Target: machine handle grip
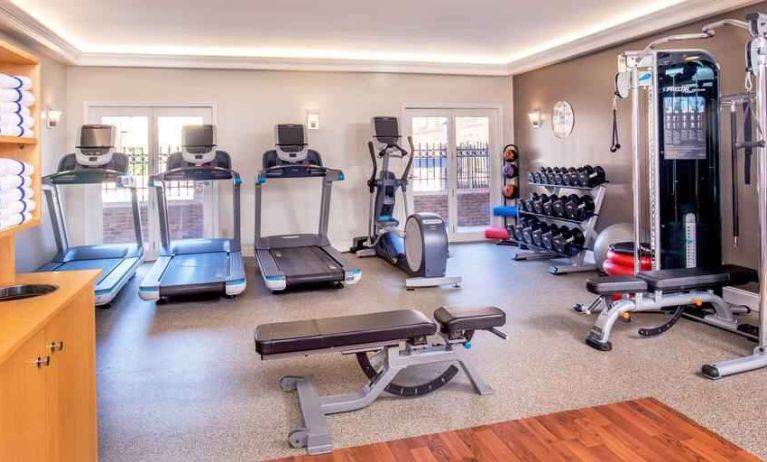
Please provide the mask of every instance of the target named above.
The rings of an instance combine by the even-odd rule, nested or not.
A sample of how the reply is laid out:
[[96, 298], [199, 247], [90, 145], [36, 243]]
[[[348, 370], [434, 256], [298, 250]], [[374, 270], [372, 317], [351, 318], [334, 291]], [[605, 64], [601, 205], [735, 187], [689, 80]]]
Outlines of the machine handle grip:
[[[412, 136], [408, 136], [407, 140], [410, 147], [410, 153], [408, 161], [402, 176], [403, 190], [404, 192], [408, 184], [410, 172], [415, 152]], [[407, 152], [400, 148], [404, 155], [408, 154]]]
[[377, 162], [374, 144], [372, 141], [369, 141], [368, 144], [369, 151], [373, 167], [372, 173], [368, 181], [368, 185], [370, 193], [373, 194], [375, 191], [375, 182], [377, 174]]

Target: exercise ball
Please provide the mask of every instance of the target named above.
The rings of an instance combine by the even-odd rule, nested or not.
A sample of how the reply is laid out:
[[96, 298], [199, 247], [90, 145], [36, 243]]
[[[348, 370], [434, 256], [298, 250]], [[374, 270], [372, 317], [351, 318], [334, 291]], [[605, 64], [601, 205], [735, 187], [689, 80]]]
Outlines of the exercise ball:
[[607, 259], [607, 255], [610, 245], [621, 242], [634, 242], [634, 237], [633, 224], [629, 223], [619, 223], [609, 226], [599, 233], [595, 240], [593, 249], [595, 262], [598, 268], [603, 268], [603, 262]]

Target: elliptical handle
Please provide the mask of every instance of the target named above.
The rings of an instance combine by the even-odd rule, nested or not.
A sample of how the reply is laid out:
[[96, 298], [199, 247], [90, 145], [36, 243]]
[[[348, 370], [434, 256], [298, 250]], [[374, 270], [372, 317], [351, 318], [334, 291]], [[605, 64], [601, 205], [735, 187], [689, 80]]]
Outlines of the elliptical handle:
[[369, 140], [368, 145], [369, 151], [373, 167], [372, 173], [367, 183], [371, 194], [375, 193], [375, 185], [377, 173], [377, 161], [375, 149], [373, 142]]
[[[410, 172], [414, 156], [415, 150], [412, 138], [412, 136], [407, 136], [407, 140], [410, 147], [409, 159], [403, 173], [401, 179], [403, 191], [405, 191], [408, 185]], [[400, 148], [404, 156], [409, 154], [406, 151]]]

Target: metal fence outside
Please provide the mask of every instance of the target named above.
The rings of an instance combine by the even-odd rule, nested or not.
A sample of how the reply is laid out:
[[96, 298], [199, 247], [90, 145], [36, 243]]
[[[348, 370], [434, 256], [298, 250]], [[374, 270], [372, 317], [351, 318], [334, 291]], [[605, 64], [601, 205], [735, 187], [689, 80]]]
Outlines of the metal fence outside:
[[[415, 149], [413, 163], [413, 187], [415, 192], [437, 192], [447, 190], [448, 146], [443, 143], [418, 143]], [[477, 142], [459, 144], [456, 148], [456, 171], [457, 189], [462, 190], [487, 189], [489, 185], [490, 160], [488, 143]]]

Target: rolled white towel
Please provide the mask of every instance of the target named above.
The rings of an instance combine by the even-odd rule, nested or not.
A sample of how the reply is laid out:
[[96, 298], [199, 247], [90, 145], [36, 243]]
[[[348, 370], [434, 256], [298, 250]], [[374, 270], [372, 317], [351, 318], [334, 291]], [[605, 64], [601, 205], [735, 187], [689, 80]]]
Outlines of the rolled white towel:
[[0, 175], [30, 175], [35, 171], [32, 165], [15, 159], [7, 158], [0, 158]]
[[29, 77], [17, 75], [12, 75], [0, 73], [0, 88], [11, 89], [28, 90], [32, 88], [32, 81]]
[[0, 102], [14, 102], [27, 107], [31, 106], [35, 103], [35, 99], [34, 95], [30, 92], [24, 90], [8, 89], [0, 89]]
[[31, 117], [31, 112], [29, 108], [18, 103], [14, 102], [0, 102], [0, 114], [18, 114], [22, 116]]
[[19, 187], [6, 191], [0, 192], [0, 207], [5, 207], [16, 201], [34, 199], [34, 195], [33, 190], [28, 187]]
[[25, 175], [2, 175], [0, 178], [0, 191], [5, 191], [24, 186], [31, 186], [32, 182], [31, 176]]
[[0, 113], [0, 126], [21, 126], [27, 128], [32, 128], [34, 125], [34, 119], [30, 116], [24, 116], [17, 113]]
[[19, 213], [8, 216], [0, 218], [0, 229], [7, 228], [11, 226], [19, 225], [27, 221], [31, 220], [32, 216], [31, 213]]
[[15, 214], [32, 212], [36, 207], [36, 202], [31, 199], [27, 200], [24, 200], [12, 202], [7, 206], [3, 206], [0, 210], [0, 217], [6, 217]]
[[34, 131], [30, 129], [26, 128], [22, 126], [0, 126], [0, 136], [25, 137], [34, 137]]

